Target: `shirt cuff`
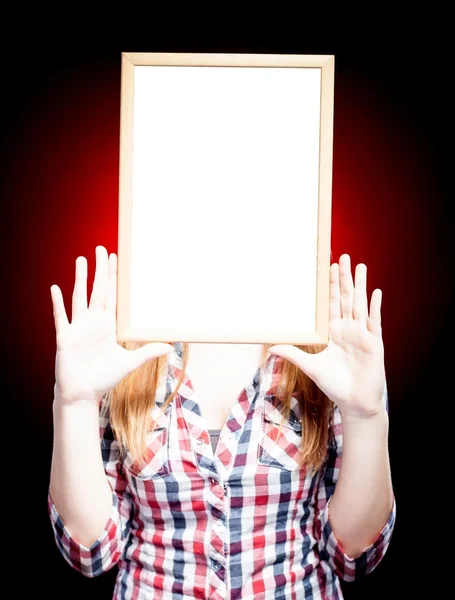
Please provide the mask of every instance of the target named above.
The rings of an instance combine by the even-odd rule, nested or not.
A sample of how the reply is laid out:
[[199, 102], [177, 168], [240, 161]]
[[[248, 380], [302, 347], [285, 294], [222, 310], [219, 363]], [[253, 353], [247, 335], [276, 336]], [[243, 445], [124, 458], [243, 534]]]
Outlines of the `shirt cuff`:
[[77, 541], [68, 530], [65, 525], [62, 518], [56, 508], [49, 490], [48, 495], [48, 510], [52, 526], [56, 537], [62, 544], [64, 549], [72, 553], [76, 552], [83, 558], [89, 558], [92, 554], [96, 553], [100, 546], [111, 542], [116, 538], [116, 534], [120, 521], [120, 516], [118, 506], [118, 499], [116, 494], [112, 492], [112, 503], [111, 514], [101, 534], [93, 543], [90, 547], [87, 547]]
[[361, 574], [366, 574], [371, 572], [379, 563], [382, 559], [389, 545], [396, 518], [396, 501], [394, 496], [393, 505], [390, 514], [385, 524], [374, 541], [356, 558], [352, 558], [345, 553], [341, 545], [338, 541], [333, 531], [329, 518], [329, 514], [330, 498], [326, 505], [322, 515], [322, 544], [326, 551], [327, 557], [332, 564], [339, 576], [346, 581], [352, 581]]

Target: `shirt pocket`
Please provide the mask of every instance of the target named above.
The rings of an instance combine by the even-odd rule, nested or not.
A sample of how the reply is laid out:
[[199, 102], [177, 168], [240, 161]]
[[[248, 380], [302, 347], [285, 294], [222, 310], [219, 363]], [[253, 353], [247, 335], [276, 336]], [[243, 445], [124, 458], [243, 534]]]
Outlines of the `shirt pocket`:
[[[257, 459], [259, 464], [288, 471], [299, 470], [299, 461], [302, 456], [301, 443], [302, 445], [302, 426], [297, 413], [299, 413], [296, 399], [292, 398], [290, 417], [283, 420], [283, 416], [272, 403], [274, 397], [269, 397], [265, 396], [263, 406], [261, 413], [261, 435], [258, 447], [258, 452]], [[297, 411], [293, 410], [292, 405]]]
[[164, 477], [169, 474], [170, 470], [169, 457], [169, 439], [170, 413], [171, 405], [169, 405], [163, 415], [160, 408], [155, 406], [152, 412], [152, 418], [157, 419], [156, 425], [154, 429], [149, 431], [147, 435], [146, 450], [141, 458], [134, 460], [130, 453], [127, 451], [123, 459], [123, 465], [126, 471], [131, 477], [141, 480], [150, 480]]

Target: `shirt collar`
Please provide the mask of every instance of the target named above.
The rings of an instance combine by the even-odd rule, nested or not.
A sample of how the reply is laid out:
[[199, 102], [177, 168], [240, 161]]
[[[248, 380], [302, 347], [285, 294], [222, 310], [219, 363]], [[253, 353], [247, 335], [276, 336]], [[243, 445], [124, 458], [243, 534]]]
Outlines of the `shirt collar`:
[[[284, 364], [284, 358], [273, 354], [268, 357], [265, 368], [266, 369], [258, 368], [252, 383], [256, 377], [259, 379], [259, 391], [262, 392], [265, 390], [265, 396], [275, 396]], [[179, 377], [183, 368], [183, 344], [179, 342], [173, 342], [174, 351], [168, 354], [168, 392], [172, 393], [176, 386], [178, 377]], [[183, 390], [185, 386], [191, 387], [186, 373], [183, 380], [184, 386], [179, 387], [179, 393], [184, 396]], [[161, 402], [164, 402], [164, 397]]]

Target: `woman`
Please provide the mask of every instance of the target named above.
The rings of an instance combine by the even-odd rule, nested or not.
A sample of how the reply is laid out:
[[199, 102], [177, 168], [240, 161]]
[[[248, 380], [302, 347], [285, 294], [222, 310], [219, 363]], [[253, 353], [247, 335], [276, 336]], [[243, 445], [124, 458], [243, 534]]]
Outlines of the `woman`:
[[[213, 394], [198, 394], [185, 372], [192, 344], [118, 344], [116, 340], [116, 256], [97, 246], [94, 288], [87, 308], [87, 260], [83, 257], [77, 258], [71, 325], [66, 314], [59, 286], [51, 287], [57, 342], [54, 417], [54, 441], [49, 498], [49, 512], [57, 544], [68, 563], [90, 578], [119, 565], [114, 595], [116, 599], [182, 598], [241, 599], [342, 599], [340, 579], [349, 581], [376, 568], [388, 547], [396, 518], [387, 446], [388, 432], [387, 401], [381, 321], [381, 290], [375, 289], [368, 308], [365, 264], [357, 265], [353, 282], [348, 254], [330, 266], [330, 341], [326, 347], [264, 346], [262, 363], [232, 406], [232, 399], [206, 422], [202, 418], [223, 394], [219, 384]], [[207, 424], [223, 426], [217, 446], [210, 446]], [[196, 359], [193, 372], [204, 373]]]

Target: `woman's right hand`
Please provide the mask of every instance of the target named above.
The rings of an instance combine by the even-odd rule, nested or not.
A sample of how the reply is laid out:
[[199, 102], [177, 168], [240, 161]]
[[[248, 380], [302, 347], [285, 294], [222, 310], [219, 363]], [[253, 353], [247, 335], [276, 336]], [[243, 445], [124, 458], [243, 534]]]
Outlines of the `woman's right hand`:
[[96, 269], [90, 303], [87, 307], [87, 259], [80, 255], [76, 260], [75, 284], [72, 299], [72, 320], [70, 324], [66, 313], [61, 290], [57, 285], [51, 285], [51, 290], [57, 347], [55, 367], [55, 393], [61, 402], [72, 403], [83, 401], [99, 401], [102, 395], [113, 388], [125, 377], [150, 359], [173, 352], [172, 344], [162, 343], [149, 343], [135, 350], [128, 350], [119, 345], [116, 338], [117, 263], [117, 255], [113, 253], [108, 257], [106, 247], [96, 246]]

